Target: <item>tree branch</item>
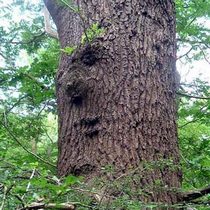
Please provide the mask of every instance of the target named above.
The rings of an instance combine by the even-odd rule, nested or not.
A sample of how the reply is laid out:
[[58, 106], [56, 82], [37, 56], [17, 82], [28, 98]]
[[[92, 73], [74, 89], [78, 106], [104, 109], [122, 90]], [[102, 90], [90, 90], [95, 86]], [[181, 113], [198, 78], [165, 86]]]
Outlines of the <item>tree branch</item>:
[[41, 87], [41, 89], [46, 90], [50, 89], [47, 87], [41, 82], [34, 77], [28, 73], [22, 73], [22, 75], [27, 77], [35, 83]]
[[58, 35], [57, 31], [53, 30], [50, 23], [50, 14], [46, 6], [43, 8], [44, 20], [45, 26], [45, 30], [48, 35], [53, 38], [58, 39]]
[[17, 102], [12, 105], [9, 109], [5, 111], [5, 115], [8, 115], [15, 107], [19, 105], [22, 100], [28, 97], [27, 93], [26, 95], [24, 95], [17, 100]]
[[191, 47], [186, 53], [178, 57], [176, 60], [178, 60], [188, 55], [193, 49], [193, 47]]
[[195, 119], [190, 121], [189, 121], [182, 125], [178, 126], [179, 130], [180, 129], [188, 125], [189, 124], [194, 123], [200, 120], [201, 119]]
[[26, 148], [16, 137], [8, 127], [1, 122], [1, 123], [3, 126], [14, 140], [22, 147], [25, 151], [33, 156], [44, 163], [53, 167], [57, 167], [55, 165], [45, 160], [39, 156], [35, 154]]
[[59, 7], [58, 2], [57, 4], [55, 0], [44, 0], [44, 3], [50, 14], [55, 24], [57, 25], [56, 20], [56, 19], [59, 14]]
[[183, 201], [184, 201], [188, 202], [204, 196], [208, 194], [210, 194], [210, 185], [207, 187], [196, 191], [190, 192], [189, 192], [183, 195]]
[[207, 57], [203, 50], [200, 48], [201, 51], [205, 60], [209, 65], [210, 63], [210, 62]]
[[28, 41], [24, 42], [25, 41], [12, 41], [9, 43], [14, 44], [18, 44], [16, 45], [20, 44], [27, 45], [37, 41], [37, 39], [38, 39], [43, 36], [45, 35], [45, 31], [43, 32], [42, 32], [39, 34], [33, 36], [33, 38]]
[[0, 51], [0, 56], [6, 60], [8, 58], [1, 52]]
[[184, 97], [192, 98], [199, 99], [210, 100], [210, 97], [197, 96], [189, 95], [184, 93], [178, 92], [176, 92], [176, 94]]

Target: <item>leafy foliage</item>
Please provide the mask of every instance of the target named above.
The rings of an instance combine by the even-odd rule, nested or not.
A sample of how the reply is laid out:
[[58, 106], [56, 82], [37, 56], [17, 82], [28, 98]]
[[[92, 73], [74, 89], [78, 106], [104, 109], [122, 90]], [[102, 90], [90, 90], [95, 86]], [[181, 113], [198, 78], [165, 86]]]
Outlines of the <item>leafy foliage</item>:
[[209, 20], [210, 14], [210, 1], [196, 0], [197, 1], [191, 0], [187, 1], [183, 0], [176, 0], [177, 22], [178, 41], [178, 45], [179, 49], [186, 48], [190, 49], [189, 50], [187, 54], [183, 57], [189, 62], [194, 61], [192, 60], [206, 59], [207, 55], [208, 55], [208, 51], [210, 44], [210, 29], [207, 24], [208, 23], [204, 24], [206, 20]]
[[85, 44], [87, 42], [93, 42], [95, 38], [96, 38], [103, 34], [104, 33], [104, 29], [99, 27], [99, 24], [97, 23], [93, 23], [86, 31], [86, 33], [82, 36], [81, 41], [82, 44]]
[[[184, 178], [183, 187], [187, 189], [198, 188], [203, 186], [207, 186], [210, 179], [210, 149], [210, 121], [209, 117], [210, 111], [210, 100], [191, 100], [188, 98], [182, 98], [180, 102], [179, 115], [179, 134], [183, 165]], [[196, 95], [197, 92], [202, 93], [203, 96], [209, 97], [210, 91], [210, 86], [206, 83], [196, 79], [190, 86], [190, 91], [189, 91], [191, 95]]]
[[76, 47], [77, 46], [72, 46], [74, 47], [66, 47], [63, 49], [60, 50], [68, 55], [73, 55], [71, 54], [75, 51]]

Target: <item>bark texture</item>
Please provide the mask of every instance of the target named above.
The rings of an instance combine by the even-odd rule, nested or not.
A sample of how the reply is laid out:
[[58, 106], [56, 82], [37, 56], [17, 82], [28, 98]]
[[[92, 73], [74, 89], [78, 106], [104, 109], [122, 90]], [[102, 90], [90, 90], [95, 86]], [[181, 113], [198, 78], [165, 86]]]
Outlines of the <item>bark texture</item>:
[[[101, 168], [108, 165], [113, 165], [118, 175], [124, 173], [130, 169], [138, 167], [143, 162], [150, 163], [168, 161], [175, 165], [179, 165], [179, 156], [177, 136], [175, 91], [177, 86], [175, 61], [176, 57], [175, 28], [175, 8], [173, 0], [78, 0], [75, 5], [79, 4], [83, 16], [87, 25], [98, 22], [105, 31], [102, 37], [95, 39], [90, 45], [80, 46], [72, 56], [62, 55], [57, 76], [57, 91], [59, 122], [59, 148], [58, 171], [60, 176], [72, 173], [78, 175], [95, 176], [101, 174]], [[141, 180], [139, 187], [146, 188], [153, 185], [157, 180], [161, 180], [166, 189], [154, 191], [146, 200], [171, 203], [177, 202], [178, 196], [172, 189], [180, 188], [181, 174], [177, 167], [172, 168], [167, 164], [162, 167], [156, 168], [145, 173]], [[83, 31], [82, 23], [80, 17], [67, 8], [57, 4], [53, 0], [44, 0], [56, 24], [62, 48], [79, 44]]]

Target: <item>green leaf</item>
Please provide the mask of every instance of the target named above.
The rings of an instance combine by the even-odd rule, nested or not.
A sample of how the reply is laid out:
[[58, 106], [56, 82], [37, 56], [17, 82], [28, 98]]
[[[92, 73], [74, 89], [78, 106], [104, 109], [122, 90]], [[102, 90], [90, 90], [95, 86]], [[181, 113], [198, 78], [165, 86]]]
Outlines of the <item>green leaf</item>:
[[66, 47], [63, 49], [61, 49], [61, 51], [69, 55], [72, 55], [74, 51], [75, 51], [77, 47], [75, 46], [71, 47]]
[[67, 176], [64, 180], [64, 184], [67, 186], [73, 185], [74, 184], [79, 183], [80, 179], [78, 177], [70, 175], [71, 176]]

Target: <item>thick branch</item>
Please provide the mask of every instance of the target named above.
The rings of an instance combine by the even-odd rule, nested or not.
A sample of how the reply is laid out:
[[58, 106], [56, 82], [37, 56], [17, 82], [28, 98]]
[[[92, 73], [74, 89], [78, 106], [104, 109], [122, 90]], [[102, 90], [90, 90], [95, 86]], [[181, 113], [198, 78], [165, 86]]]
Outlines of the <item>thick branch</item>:
[[56, 20], [57, 15], [58, 17], [59, 11], [58, 13], [59, 6], [56, 2], [55, 0], [44, 0], [45, 5], [51, 16], [56, 25], [57, 25]]
[[50, 14], [47, 8], [45, 6], [43, 10], [44, 16], [45, 30], [48, 35], [53, 38], [58, 39], [58, 35], [57, 31], [53, 30], [50, 22]]
[[189, 193], [184, 194], [183, 199], [183, 201], [187, 201], [188, 202], [204, 196], [210, 193], [210, 184], [208, 187], [201, 189], [197, 191], [191, 192], [187, 192]]

